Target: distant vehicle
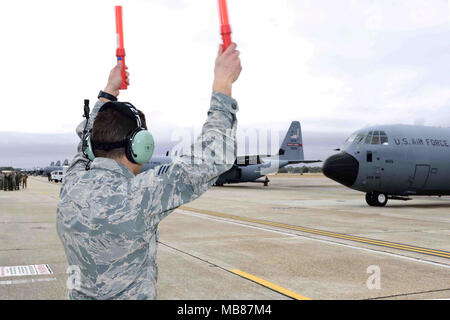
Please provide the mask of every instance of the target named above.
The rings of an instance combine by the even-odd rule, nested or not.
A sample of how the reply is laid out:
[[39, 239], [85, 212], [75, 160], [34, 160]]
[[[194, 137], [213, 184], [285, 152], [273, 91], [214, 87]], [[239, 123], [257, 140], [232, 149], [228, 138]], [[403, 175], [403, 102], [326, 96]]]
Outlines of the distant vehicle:
[[64, 165], [63, 170], [56, 170], [51, 172], [50, 181], [56, 182], [63, 182], [64, 177], [68, 167]]
[[437, 196], [450, 195], [450, 128], [442, 128], [406, 125], [385, 125], [362, 129], [352, 134], [345, 143], [343, 151], [328, 158], [325, 162], [323, 168], [324, 175], [350, 188], [366, 193], [366, 202], [371, 206], [386, 206], [388, 199], [399, 200], [411, 200], [410, 196]]
[[[291, 164], [308, 163], [321, 162], [321, 160], [304, 160], [302, 136], [301, 127], [299, 121], [292, 121], [277, 155], [254, 155], [238, 156], [232, 168], [219, 176], [215, 183], [216, 186], [223, 186], [224, 184], [248, 182], [259, 182], [267, 186], [270, 181], [267, 177], [263, 180], [258, 180], [268, 174], [277, 172], [281, 168]], [[163, 164], [169, 164], [172, 160], [170, 156], [164, 157], [153, 157], [148, 163], [144, 164], [141, 172], [152, 169]]]
[[54, 170], [56, 171], [52, 171], [51, 174], [50, 181], [57, 182], [62, 182], [63, 178], [63, 171], [61, 170]]

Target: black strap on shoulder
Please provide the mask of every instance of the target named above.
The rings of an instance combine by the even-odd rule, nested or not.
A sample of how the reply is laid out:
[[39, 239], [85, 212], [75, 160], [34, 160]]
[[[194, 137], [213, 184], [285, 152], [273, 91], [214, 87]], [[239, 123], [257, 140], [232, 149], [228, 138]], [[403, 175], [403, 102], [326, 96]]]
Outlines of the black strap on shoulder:
[[86, 99], [84, 101], [84, 113], [83, 117], [86, 118], [85, 123], [85, 125], [82, 134], [82, 150], [84, 153], [87, 147], [87, 140], [86, 138], [88, 133], [87, 126], [89, 121], [90, 115], [89, 101], [90, 100]]

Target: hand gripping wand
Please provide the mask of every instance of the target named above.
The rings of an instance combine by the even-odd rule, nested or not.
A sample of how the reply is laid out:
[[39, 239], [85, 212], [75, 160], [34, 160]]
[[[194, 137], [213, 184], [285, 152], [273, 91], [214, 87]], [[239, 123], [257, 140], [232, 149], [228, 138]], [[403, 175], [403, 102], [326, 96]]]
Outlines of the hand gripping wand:
[[225, 51], [231, 43], [231, 28], [229, 24], [228, 15], [227, 5], [226, 0], [218, 0], [219, 12], [221, 26], [220, 31], [222, 36], [223, 46], [223, 51]]
[[127, 89], [126, 76], [125, 54], [124, 43], [123, 27], [122, 18], [122, 6], [115, 6], [116, 27], [117, 41], [117, 47], [116, 54], [117, 60], [121, 60], [122, 62], [122, 67], [121, 71], [122, 81], [120, 88], [121, 89]]

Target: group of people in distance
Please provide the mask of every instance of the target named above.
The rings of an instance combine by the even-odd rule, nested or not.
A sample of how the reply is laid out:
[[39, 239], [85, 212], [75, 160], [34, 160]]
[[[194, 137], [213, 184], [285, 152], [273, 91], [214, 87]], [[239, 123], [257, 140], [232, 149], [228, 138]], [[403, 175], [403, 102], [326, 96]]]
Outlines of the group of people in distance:
[[0, 190], [7, 191], [12, 191], [27, 188], [27, 180], [28, 176], [26, 172], [22, 173], [21, 171], [0, 171]]

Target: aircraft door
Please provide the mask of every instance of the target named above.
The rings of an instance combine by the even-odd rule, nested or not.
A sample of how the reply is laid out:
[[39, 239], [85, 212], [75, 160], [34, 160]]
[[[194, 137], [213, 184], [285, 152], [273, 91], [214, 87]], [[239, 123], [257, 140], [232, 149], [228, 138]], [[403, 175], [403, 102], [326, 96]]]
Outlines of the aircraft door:
[[374, 130], [369, 132], [365, 140], [366, 157], [367, 179], [367, 186], [374, 191], [380, 191], [383, 172], [384, 171], [383, 162], [386, 161], [386, 156], [388, 153], [389, 145], [387, 136], [385, 132], [383, 131]]
[[379, 157], [378, 169], [380, 172], [380, 190], [388, 193], [391, 192], [395, 193], [398, 188], [398, 183], [400, 183], [401, 179], [397, 179], [399, 172], [398, 167], [395, 166], [396, 162], [394, 158], [394, 153], [391, 146], [387, 145], [381, 145], [378, 153], [377, 160]]
[[366, 157], [367, 165], [369, 169], [368, 179], [367, 181], [368, 185], [372, 187], [374, 191], [379, 190], [380, 186], [381, 177], [381, 173], [380, 156], [378, 150], [377, 150], [371, 149], [373, 150], [367, 150], [366, 153]]
[[430, 165], [416, 165], [415, 172], [411, 185], [411, 188], [415, 190], [421, 190], [424, 188], [429, 176], [430, 169]]

